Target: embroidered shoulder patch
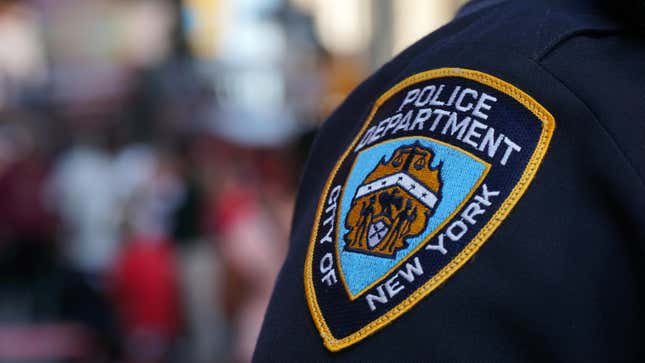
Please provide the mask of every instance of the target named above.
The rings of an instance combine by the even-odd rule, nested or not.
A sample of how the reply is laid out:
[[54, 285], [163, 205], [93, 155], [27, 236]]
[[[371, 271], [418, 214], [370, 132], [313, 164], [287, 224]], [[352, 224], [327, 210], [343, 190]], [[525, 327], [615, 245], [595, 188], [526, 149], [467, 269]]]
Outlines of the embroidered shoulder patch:
[[317, 209], [305, 266], [305, 291], [311, 314], [327, 348], [335, 352], [351, 345], [379, 330], [410, 309], [445, 281], [476, 253], [510, 212], [532, 180], [547, 150], [555, 125], [552, 115], [525, 92], [495, 77], [477, 71], [453, 68], [442, 68], [417, 74], [402, 81], [378, 99], [360, 131], [335, 166], [328, 179]]

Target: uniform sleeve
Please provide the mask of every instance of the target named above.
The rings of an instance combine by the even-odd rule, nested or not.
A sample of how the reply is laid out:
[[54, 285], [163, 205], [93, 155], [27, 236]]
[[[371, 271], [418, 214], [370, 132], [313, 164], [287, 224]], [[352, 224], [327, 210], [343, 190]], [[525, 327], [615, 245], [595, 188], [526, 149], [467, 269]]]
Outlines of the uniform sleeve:
[[[599, 63], [576, 69], [563, 43], [538, 56], [533, 52], [495, 41], [512, 30], [502, 23], [490, 42], [474, 40], [491, 20], [478, 13], [468, 15], [420, 42], [361, 85], [322, 127], [307, 165], [298, 198], [288, 256], [279, 277], [255, 353], [255, 361], [457, 361], [630, 360], [640, 355], [643, 248], [645, 219], [641, 155], [643, 126], [625, 125], [604, 116], [611, 111], [642, 120], [625, 73], [613, 74], [621, 83], [593, 77], [565, 80], [563, 74], [577, 71], [583, 75], [606, 71]], [[547, 48], [531, 43], [531, 50]]]

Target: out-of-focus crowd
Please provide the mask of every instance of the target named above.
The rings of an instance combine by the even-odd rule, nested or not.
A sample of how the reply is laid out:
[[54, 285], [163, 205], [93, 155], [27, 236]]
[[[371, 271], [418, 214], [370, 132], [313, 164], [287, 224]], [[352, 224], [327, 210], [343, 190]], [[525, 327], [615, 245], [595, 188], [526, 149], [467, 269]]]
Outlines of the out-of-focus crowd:
[[270, 36], [276, 25], [295, 30], [281, 39], [298, 46], [288, 57], [252, 52], [263, 44], [251, 43], [251, 53], [241, 51], [245, 38], [232, 48], [243, 54], [227, 59], [204, 60], [189, 39], [199, 13], [185, 5], [196, 1], [155, 0], [151, 1], [64, 0], [4, 1], [0, 1], [0, 202], [0, 362], [242, 362], [250, 359], [272, 288], [287, 249], [289, 227], [299, 175], [318, 122], [363, 74], [352, 60], [338, 60], [325, 53], [304, 30], [310, 29], [309, 21], [278, 1], [264, 17], [271, 21], [255, 30]]
[[[291, 144], [276, 148], [242, 147], [208, 134], [188, 135], [174, 129], [175, 137], [152, 143], [135, 140], [122, 127], [128, 123], [87, 125], [82, 132], [68, 130], [71, 114], [57, 119], [56, 131], [40, 123], [51, 121], [25, 109], [11, 115], [16, 121], [3, 123], [0, 132], [0, 355], [9, 360], [22, 356], [46, 360], [51, 358], [122, 359], [131, 362], [189, 361], [247, 360], [251, 353], [273, 282], [285, 252], [300, 150]], [[73, 135], [74, 140], [57, 152], [49, 149], [57, 134]]]

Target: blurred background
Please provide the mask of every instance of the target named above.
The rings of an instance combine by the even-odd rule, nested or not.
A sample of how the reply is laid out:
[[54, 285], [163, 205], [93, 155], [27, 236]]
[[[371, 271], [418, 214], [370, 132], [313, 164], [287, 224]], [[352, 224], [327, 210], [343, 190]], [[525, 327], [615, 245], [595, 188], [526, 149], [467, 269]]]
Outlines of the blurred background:
[[249, 362], [275, 278], [287, 250], [290, 219], [300, 173], [318, 126], [362, 79], [415, 40], [447, 22], [464, 1], [452, 0], [32, 0], [16, 1], [0, 0], [0, 362]]

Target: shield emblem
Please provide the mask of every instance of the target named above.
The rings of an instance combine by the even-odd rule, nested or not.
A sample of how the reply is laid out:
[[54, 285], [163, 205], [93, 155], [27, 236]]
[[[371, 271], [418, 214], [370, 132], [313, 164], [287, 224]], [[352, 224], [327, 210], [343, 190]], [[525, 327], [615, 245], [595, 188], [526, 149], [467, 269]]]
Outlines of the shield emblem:
[[376, 100], [362, 127], [331, 170], [321, 193], [314, 219], [304, 267], [304, 288], [312, 318], [327, 348], [335, 352], [356, 343], [383, 328], [418, 304], [466, 264], [484, 244], [509, 214], [533, 179], [546, 152], [556, 123], [550, 113], [523, 91], [496, 77], [477, 71], [454, 68], [441, 68], [412, 75], [391, 88]]
[[456, 210], [479, 185], [485, 176], [489, 165], [480, 159], [456, 147], [438, 142], [429, 138], [416, 137], [395, 139], [364, 150], [357, 157], [357, 164], [372, 167], [366, 168], [354, 168], [349, 175], [340, 203], [339, 224], [338, 252], [341, 278], [350, 299], [356, 299], [394, 270], [410, 255], [417, 251]]
[[388, 233], [391, 227], [385, 223], [381, 219], [377, 222], [369, 225], [367, 244], [370, 249], [372, 249], [383, 241], [384, 238]]

